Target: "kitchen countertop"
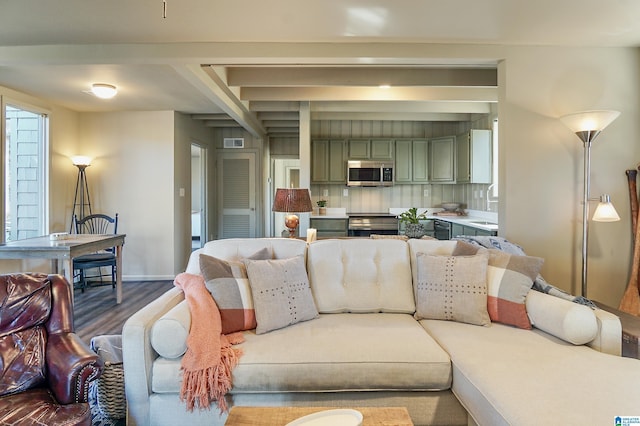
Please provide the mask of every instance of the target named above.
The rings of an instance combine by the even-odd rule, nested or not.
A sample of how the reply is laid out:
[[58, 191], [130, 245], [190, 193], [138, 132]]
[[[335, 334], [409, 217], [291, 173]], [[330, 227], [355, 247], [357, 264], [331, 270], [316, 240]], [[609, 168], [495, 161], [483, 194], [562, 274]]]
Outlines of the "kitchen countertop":
[[[437, 208], [423, 208], [418, 211], [427, 213], [427, 219], [434, 219], [476, 228], [489, 231], [498, 231], [498, 224], [495, 213], [469, 210], [465, 216], [439, 216], [433, 214], [443, 209]], [[311, 216], [312, 219], [348, 219], [350, 214], [359, 215], [359, 213], [347, 213], [345, 208], [327, 208], [327, 215], [318, 215], [315, 209]], [[397, 215], [404, 211], [408, 210], [408, 208], [390, 208], [388, 214]]]
[[484, 230], [491, 231], [498, 231], [498, 224], [494, 221], [485, 218], [472, 216], [435, 216], [431, 215], [426, 217], [429, 219], [435, 219], [461, 225], [468, 226]]

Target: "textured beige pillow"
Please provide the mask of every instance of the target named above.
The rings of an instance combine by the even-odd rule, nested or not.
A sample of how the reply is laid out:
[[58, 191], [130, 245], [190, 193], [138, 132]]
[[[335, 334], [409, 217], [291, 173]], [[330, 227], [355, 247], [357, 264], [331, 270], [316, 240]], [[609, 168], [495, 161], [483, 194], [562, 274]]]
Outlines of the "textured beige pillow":
[[488, 257], [486, 252], [472, 256], [433, 256], [418, 252], [417, 260], [416, 319], [429, 319], [450, 320], [478, 325], [485, 325], [490, 324], [490, 319], [487, 309], [487, 271]]
[[286, 259], [262, 260], [244, 260], [248, 275], [252, 293], [257, 325], [255, 334], [262, 334], [276, 329], [283, 328], [296, 323], [316, 318], [318, 313], [312, 294], [306, 270], [303, 255]]

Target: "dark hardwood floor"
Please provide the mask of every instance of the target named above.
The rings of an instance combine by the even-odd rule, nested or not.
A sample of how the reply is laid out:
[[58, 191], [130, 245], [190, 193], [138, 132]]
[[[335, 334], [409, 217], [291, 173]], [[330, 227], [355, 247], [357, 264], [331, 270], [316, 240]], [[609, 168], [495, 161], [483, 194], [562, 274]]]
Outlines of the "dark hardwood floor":
[[137, 281], [123, 282], [123, 300], [120, 305], [116, 304], [116, 290], [110, 286], [92, 287], [87, 289], [83, 292], [75, 289], [74, 320], [76, 332], [88, 345], [92, 337], [99, 335], [114, 334], [121, 334], [123, 325], [129, 317], [163, 293], [173, 287], [173, 280], [168, 281]]

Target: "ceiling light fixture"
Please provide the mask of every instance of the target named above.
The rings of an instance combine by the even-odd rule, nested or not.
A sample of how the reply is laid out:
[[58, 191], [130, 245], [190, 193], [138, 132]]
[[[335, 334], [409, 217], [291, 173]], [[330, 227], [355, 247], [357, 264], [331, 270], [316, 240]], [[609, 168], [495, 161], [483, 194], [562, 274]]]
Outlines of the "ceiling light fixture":
[[111, 99], [117, 94], [117, 90], [116, 86], [110, 84], [98, 83], [93, 84], [91, 89], [91, 93], [97, 97], [103, 99]]

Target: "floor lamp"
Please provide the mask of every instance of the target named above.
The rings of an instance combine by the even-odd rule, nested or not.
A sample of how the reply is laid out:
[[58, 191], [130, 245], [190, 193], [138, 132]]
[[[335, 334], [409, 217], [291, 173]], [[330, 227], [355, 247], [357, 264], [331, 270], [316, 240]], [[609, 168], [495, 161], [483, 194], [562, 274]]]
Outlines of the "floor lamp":
[[91, 204], [85, 170], [91, 164], [91, 159], [84, 156], [75, 156], [71, 158], [73, 163], [78, 169], [78, 173], [71, 219], [71, 223], [69, 233], [74, 233], [74, 217], [76, 213], [76, 208], [78, 208], [78, 218], [83, 219], [85, 216], [85, 207], [87, 208], [88, 214], [91, 214]]
[[[584, 145], [583, 211], [582, 220], [582, 246], [581, 257], [582, 261], [581, 288], [583, 297], [587, 297], [587, 261], [589, 208], [590, 194], [590, 156], [591, 144], [600, 133], [620, 115], [619, 111], [599, 110], [593, 110], [568, 114], [559, 119], [582, 140]], [[600, 202], [593, 216], [594, 221], [606, 222], [617, 221], [620, 219], [607, 194], [603, 194], [600, 198]]]

